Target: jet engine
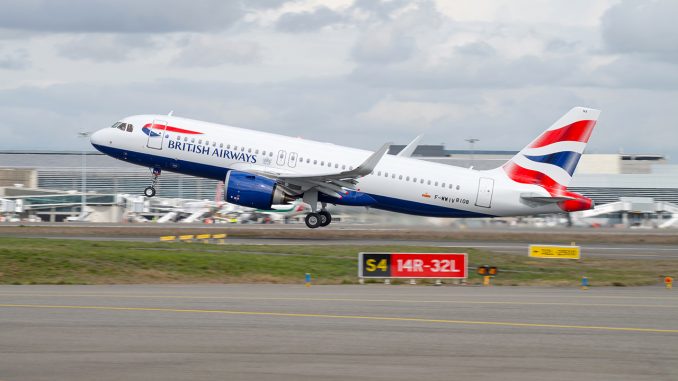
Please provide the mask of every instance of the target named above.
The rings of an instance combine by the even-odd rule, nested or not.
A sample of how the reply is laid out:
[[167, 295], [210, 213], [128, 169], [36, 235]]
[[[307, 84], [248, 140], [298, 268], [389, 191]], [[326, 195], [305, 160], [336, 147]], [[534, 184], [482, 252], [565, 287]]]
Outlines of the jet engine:
[[275, 204], [284, 204], [292, 201], [296, 198], [287, 194], [277, 185], [276, 181], [266, 177], [238, 171], [229, 171], [225, 179], [225, 192], [224, 197], [226, 202], [242, 206], [266, 210], [272, 210], [271, 206]]

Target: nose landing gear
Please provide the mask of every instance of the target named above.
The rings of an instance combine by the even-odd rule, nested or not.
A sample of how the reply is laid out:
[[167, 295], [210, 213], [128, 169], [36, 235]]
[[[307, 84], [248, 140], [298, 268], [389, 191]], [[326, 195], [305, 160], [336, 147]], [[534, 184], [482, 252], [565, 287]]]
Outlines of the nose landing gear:
[[161, 174], [161, 169], [156, 167], [152, 169], [152, 175], [153, 177], [151, 186], [145, 188], [144, 191], [144, 195], [147, 197], [154, 197], [156, 193], [156, 191], [155, 187], [158, 181]]

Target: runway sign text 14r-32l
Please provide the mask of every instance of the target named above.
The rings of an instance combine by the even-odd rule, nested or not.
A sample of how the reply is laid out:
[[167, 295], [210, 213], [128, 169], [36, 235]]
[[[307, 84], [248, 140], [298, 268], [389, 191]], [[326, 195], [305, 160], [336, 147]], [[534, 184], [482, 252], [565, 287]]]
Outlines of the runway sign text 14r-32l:
[[467, 278], [467, 254], [463, 253], [364, 253], [359, 253], [359, 277], [366, 278], [431, 278], [438, 279], [449, 278], [463, 279]]

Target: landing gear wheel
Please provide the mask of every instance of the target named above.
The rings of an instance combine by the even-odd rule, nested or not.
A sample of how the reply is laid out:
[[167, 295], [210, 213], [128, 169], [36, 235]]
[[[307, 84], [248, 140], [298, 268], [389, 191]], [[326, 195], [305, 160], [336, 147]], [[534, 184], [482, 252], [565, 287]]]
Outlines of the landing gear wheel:
[[154, 187], [149, 186], [144, 189], [144, 194], [145, 196], [151, 198], [149, 197], [154, 197], [156, 193], [156, 191]]
[[322, 210], [318, 213], [320, 217], [320, 226], [323, 227], [327, 226], [331, 223], [332, 219], [331, 215], [328, 211], [324, 210]]
[[155, 187], [158, 182], [159, 177], [161, 174], [161, 168], [157, 167], [153, 167], [152, 169], [151, 167], [152, 178], [152, 182], [151, 186], [145, 188], [144, 190], [144, 194], [145, 196], [150, 198], [155, 196], [156, 192]]
[[313, 229], [317, 228], [321, 226], [321, 218], [319, 214], [317, 213], [308, 213], [305, 218], [305, 222], [307, 226], [308, 227]]

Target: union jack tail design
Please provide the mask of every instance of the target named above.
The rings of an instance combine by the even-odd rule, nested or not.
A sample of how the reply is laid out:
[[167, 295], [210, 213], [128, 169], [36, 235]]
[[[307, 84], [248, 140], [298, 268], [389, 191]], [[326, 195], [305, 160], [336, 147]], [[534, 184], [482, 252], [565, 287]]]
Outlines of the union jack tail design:
[[583, 153], [601, 111], [589, 108], [577, 107], [571, 110], [522, 150], [503, 166], [504, 171], [514, 181], [526, 184], [533, 184], [543, 187], [552, 197], [564, 197], [577, 199], [559, 202], [560, 207], [566, 211], [589, 209], [593, 206], [591, 200], [572, 192], [568, 192], [567, 189], [580, 158]]

